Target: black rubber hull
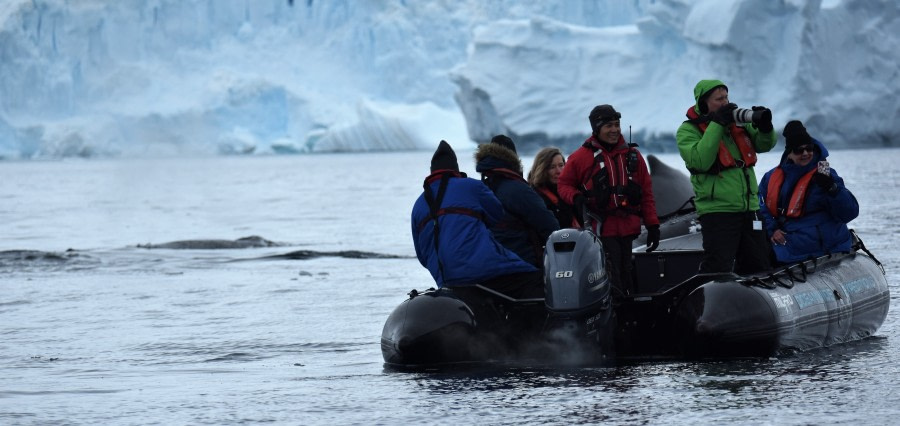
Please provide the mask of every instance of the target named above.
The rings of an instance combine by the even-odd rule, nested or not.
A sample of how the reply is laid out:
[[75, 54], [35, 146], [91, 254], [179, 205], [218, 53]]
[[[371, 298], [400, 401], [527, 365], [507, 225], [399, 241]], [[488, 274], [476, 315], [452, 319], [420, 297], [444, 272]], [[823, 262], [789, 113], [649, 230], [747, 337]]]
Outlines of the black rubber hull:
[[451, 367], [470, 364], [487, 364], [565, 366], [606, 365], [614, 356], [613, 325], [615, 321], [615, 313], [610, 303], [600, 306], [588, 316], [550, 316], [541, 304], [498, 303], [491, 306], [496, 312], [481, 306], [476, 310], [482, 317], [477, 317], [466, 303], [451, 291], [445, 289], [414, 294], [411, 298], [401, 303], [389, 316], [384, 326], [381, 339], [382, 354], [387, 365], [402, 369], [419, 369], [437, 367]]
[[[421, 293], [401, 303], [386, 321], [381, 340], [382, 353], [386, 363], [393, 366], [416, 368], [466, 363], [511, 362], [517, 358], [569, 365], [593, 364], [609, 358], [630, 359], [678, 359], [736, 357], [770, 357], [797, 350], [807, 350], [865, 338], [875, 333], [887, 317], [890, 296], [886, 279], [880, 268], [869, 256], [850, 254], [830, 259], [820, 259], [818, 267], [800, 280], [800, 266], [793, 267], [794, 281], [783, 272], [776, 281], [764, 280], [755, 283], [734, 275], [714, 277], [695, 276], [661, 292], [634, 295], [620, 300], [613, 310], [593, 316], [590, 320], [557, 319], [545, 314], [545, 328], [541, 331], [519, 328], [515, 323], [498, 324], [496, 318], [480, 322], [491, 324], [486, 331], [465, 303], [447, 290]], [[596, 331], [599, 323], [615, 324], [615, 332]], [[584, 333], [589, 322], [595, 331]], [[574, 333], [561, 335], [567, 328]]]
[[382, 353], [386, 363], [400, 366], [405, 365], [437, 365], [470, 362], [477, 359], [471, 346], [474, 342], [476, 327], [474, 314], [465, 303], [447, 291], [439, 291], [414, 295], [399, 305], [388, 318], [383, 329], [381, 340]]
[[806, 276], [804, 282], [794, 282], [792, 286], [785, 277], [773, 288], [741, 284], [731, 281], [714, 281], [696, 288], [680, 304], [677, 312], [684, 353], [689, 356], [772, 356], [786, 351], [811, 349], [860, 339], [874, 334], [886, 318], [889, 307], [889, 292], [886, 280], [879, 268], [870, 258], [859, 254], [820, 264], [818, 270]]

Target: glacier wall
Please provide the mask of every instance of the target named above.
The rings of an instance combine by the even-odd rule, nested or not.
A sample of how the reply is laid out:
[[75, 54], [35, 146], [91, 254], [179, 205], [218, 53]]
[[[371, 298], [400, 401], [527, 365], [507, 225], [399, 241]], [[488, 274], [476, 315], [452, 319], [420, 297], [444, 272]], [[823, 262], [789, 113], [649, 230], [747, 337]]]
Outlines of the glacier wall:
[[615, 27], [589, 28], [547, 19], [506, 20], [475, 30], [467, 61], [454, 70], [453, 77], [463, 93], [457, 96], [469, 123], [484, 123], [470, 130], [475, 140], [485, 140], [491, 132], [508, 131], [521, 140], [575, 147], [590, 133], [587, 116], [594, 104], [611, 103], [623, 114], [623, 126], [632, 126], [634, 137], [647, 150], [674, 151], [674, 132], [694, 101], [692, 91], [697, 80], [711, 78], [723, 80], [729, 87], [731, 100], [744, 107], [763, 105], [772, 108], [776, 130], [792, 119], [802, 119], [813, 135], [835, 147], [891, 146], [900, 134], [892, 120], [900, 115], [900, 85], [896, 84], [900, 62], [898, 3], [893, 1], [775, 1], [661, 0], [643, 8], [645, 14], [634, 22]]
[[671, 136], [692, 101], [692, 86], [700, 78], [722, 78], [731, 88], [732, 99], [744, 106], [764, 104], [774, 109], [777, 127], [792, 118], [804, 119], [815, 136], [837, 145], [890, 145], [897, 135], [891, 120], [900, 114], [898, 91], [898, 5], [889, 0], [804, 1], [680, 0], [595, 1], [585, 0], [512, 1], [294, 0], [6, 0], [0, 6], [0, 158], [15, 159], [106, 156], [250, 154], [432, 149], [441, 138], [464, 148], [502, 131], [512, 134], [524, 145], [574, 146], [587, 135], [587, 112], [598, 103], [612, 103], [623, 112], [623, 125], [632, 126], [635, 140], [649, 150], [671, 150]]

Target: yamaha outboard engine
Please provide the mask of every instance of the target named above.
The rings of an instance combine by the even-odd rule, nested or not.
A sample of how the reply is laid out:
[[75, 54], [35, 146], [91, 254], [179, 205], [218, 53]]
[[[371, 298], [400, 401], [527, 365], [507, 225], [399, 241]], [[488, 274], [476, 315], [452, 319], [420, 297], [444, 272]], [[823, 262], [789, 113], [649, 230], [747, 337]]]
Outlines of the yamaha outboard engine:
[[599, 238], [589, 230], [564, 229], [553, 232], [547, 241], [544, 261], [545, 271], [545, 301], [546, 307], [553, 321], [554, 333], [564, 339], [576, 338], [583, 343], [590, 343], [587, 356], [597, 355], [609, 357], [614, 354], [613, 336], [616, 324], [611, 298], [611, 282], [605, 266], [605, 256]]

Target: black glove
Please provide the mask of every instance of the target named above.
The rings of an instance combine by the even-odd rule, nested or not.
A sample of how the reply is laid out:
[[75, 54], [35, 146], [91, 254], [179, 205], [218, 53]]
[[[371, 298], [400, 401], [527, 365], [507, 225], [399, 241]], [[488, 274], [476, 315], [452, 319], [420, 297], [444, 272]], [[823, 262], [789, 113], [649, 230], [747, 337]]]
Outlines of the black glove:
[[651, 252], [657, 248], [658, 248], [660, 240], [660, 225], [652, 225], [646, 226], [647, 232], [647, 247], [646, 252]]
[[[773, 130], [772, 119], [772, 115], [771, 110], [763, 106], [753, 106], [752, 109], [755, 113], [753, 115], [755, 117], [759, 116], [757, 120], [754, 120], [754, 124], [758, 130], [765, 133], [769, 133]], [[756, 113], [757, 111], [761, 111], [760, 115]]]
[[836, 195], [839, 189], [832, 176], [817, 172], [813, 175], [812, 180], [813, 182], [824, 190], [830, 195], [832, 196]]
[[737, 107], [737, 105], [733, 103], [728, 104], [724, 105], [710, 115], [711, 120], [725, 127], [734, 122], [733, 112]]

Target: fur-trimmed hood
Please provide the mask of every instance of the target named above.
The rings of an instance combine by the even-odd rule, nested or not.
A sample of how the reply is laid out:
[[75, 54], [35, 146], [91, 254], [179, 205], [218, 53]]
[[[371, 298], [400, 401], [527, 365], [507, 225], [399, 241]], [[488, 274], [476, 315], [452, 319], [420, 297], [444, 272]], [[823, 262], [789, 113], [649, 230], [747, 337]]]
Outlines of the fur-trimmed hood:
[[489, 170], [499, 168], [506, 168], [517, 172], [521, 175], [523, 172], [523, 166], [521, 160], [515, 152], [496, 143], [484, 143], [479, 146], [473, 155], [476, 162], [476, 171], [480, 173]]

